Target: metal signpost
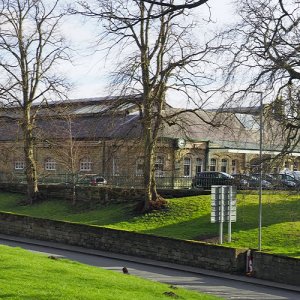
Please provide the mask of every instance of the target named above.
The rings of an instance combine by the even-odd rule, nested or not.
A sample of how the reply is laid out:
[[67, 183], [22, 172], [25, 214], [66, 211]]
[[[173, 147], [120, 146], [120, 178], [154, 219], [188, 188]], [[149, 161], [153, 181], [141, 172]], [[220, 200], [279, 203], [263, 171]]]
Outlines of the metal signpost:
[[231, 223], [236, 221], [236, 187], [232, 186], [211, 186], [211, 223], [220, 223], [219, 232], [219, 241], [221, 245], [223, 242], [223, 223], [228, 221], [228, 242], [231, 242]]

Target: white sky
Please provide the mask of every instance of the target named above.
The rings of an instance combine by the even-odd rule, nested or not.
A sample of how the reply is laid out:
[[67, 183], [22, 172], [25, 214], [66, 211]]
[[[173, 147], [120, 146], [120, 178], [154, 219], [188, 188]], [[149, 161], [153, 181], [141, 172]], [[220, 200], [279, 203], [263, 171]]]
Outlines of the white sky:
[[[89, 23], [83, 24], [81, 20], [71, 17], [64, 25], [63, 29], [68, 39], [71, 39], [72, 43], [77, 50], [73, 61], [73, 65], [68, 64], [62, 66], [63, 71], [65, 72], [70, 81], [74, 83], [74, 87], [70, 95], [71, 98], [80, 98], [104, 96], [110, 94], [104, 89], [107, 85], [107, 77], [109, 74], [109, 62], [105, 62], [100, 53], [96, 53], [92, 54], [92, 49], [88, 49], [89, 45], [94, 39], [97, 32]], [[210, 0], [209, 4], [211, 8], [212, 19], [216, 21], [215, 25], [217, 28], [221, 28], [233, 19], [233, 5], [231, 4], [232, 0]]]

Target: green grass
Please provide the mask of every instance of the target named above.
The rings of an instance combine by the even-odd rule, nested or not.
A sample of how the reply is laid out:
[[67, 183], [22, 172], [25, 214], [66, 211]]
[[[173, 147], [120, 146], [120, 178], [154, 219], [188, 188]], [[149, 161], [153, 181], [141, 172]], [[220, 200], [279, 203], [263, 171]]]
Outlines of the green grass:
[[164, 295], [164, 292], [172, 292], [180, 297], [177, 299], [196, 300], [206, 300], [221, 299], [216, 297], [182, 289], [173, 289], [167, 285], [139, 278], [132, 275], [126, 275], [119, 273], [85, 265], [72, 261], [63, 259], [53, 260], [44, 255], [36, 254], [17, 248], [13, 248], [5, 246], [0, 246], [0, 263], [1, 267], [0, 278], [0, 299], [12, 299], [59, 300], [94, 299], [109, 300], [155, 300], [159, 299], [163, 300], [171, 299], [170, 296]]
[[[18, 202], [21, 196], [3, 193], [0, 197], [0, 210], [39, 217], [76, 222], [92, 225], [101, 226], [181, 239], [194, 240], [200, 240], [218, 237], [219, 224], [210, 224], [210, 196], [199, 196], [173, 199], [169, 199], [169, 207], [166, 211], [154, 212], [143, 215], [135, 215], [130, 204], [113, 205], [82, 212], [76, 210], [66, 202], [57, 200], [44, 202], [30, 206], [19, 206]], [[267, 192], [263, 196], [262, 203], [263, 210], [262, 245], [263, 251], [295, 257], [300, 257], [300, 195], [291, 195], [283, 193], [272, 194]], [[254, 194], [238, 194], [237, 222], [232, 224], [232, 243], [224, 245], [257, 249], [258, 223], [258, 196]], [[224, 232], [228, 231], [224, 225]]]

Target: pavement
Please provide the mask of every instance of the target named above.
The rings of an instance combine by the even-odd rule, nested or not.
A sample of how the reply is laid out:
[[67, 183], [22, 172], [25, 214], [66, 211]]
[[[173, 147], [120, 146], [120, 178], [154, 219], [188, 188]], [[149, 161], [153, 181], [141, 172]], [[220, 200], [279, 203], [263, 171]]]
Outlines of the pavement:
[[59, 243], [25, 238], [1, 234], [0, 235], [0, 239], [10, 241], [14, 241], [31, 245], [35, 245], [53, 248], [63, 250], [93, 255], [101, 257], [105, 257], [109, 258], [118, 259], [125, 261], [138, 263], [152, 266], [156, 266], [170, 269], [189, 272], [197, 274], [221, 278], [258, 285], [286, 290], [296, 292], [300, 292], [300, 287], [298, 286], [291, 285], [274, 282], [241, 275], [235, 275], [216, 271], [208, 270], [196, 267], [187, 266], [171, 263], [143, 258], [120, 254], [98, 250], [91, 249]]

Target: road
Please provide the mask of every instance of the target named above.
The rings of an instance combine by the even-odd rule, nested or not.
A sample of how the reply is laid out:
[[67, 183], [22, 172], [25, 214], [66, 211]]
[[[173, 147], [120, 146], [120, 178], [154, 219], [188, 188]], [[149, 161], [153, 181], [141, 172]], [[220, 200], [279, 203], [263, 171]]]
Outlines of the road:
[[[179, 286], [218, 296], [227, 299], [260, 300], [300, 300], [300, 291], [293, 291], [282, 288], [278, 288], [278, 283], [273, 286], [265, 286], [263, 281], [255, 280], [248, 282], [238, 280], [244, 278], [236, 276], [237, 280], [230, 278], [225, 278], [219, 277], [220, 273], [215, 277], [211, 271], [212, 276], [183, 270], [176, 270], [176, 269], [158, 265], [158, 262], [148, 263], [151, 261], [144, 260], [146, 263], [130, 261], [136, 258], [119, 255], [113, 256], [110, 252], [106, 255], [112, 257], [105, 257], [106, 253], [94, 250], [87, 250], [79, 247], [65, 246], [64, 249], [59, 249], [57, 245], [52, 243], [42, 242], [45, 245], [40, 245], [32, 244], [32, 240], [24, 239], [17, 241], [7, 239], [1, 235], [0, 238], [0, 244], [8, 245], [15, 247], [19, 247], [48, 255], [59, 256], [86, 264], [111, 270], [121, 272], [124, 266], [128, 269], [130, 274], [152, 280]], [[228, 275], [224, 274], [225, 277], [231, 277]], [[143, 261], [143, 259], [138, 260]]]

